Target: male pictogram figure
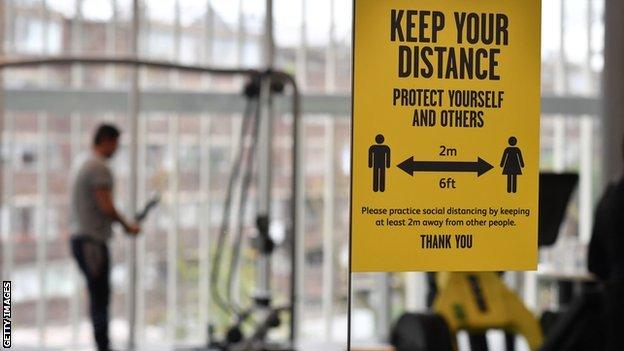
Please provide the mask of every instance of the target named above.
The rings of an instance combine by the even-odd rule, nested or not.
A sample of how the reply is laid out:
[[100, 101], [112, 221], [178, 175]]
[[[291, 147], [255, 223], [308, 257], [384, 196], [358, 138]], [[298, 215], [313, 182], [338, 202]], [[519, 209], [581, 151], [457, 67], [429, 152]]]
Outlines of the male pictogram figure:
[[372, 145], [369, 149], [368, 167], [373, 169], [373, 192], [385, 192], [385, 176], [386, 168], [390, 168], [390, 147], [386, 145], [383, 145], [384, 139], [384, 135], [379, 134], [375, 137], [376, 145]]

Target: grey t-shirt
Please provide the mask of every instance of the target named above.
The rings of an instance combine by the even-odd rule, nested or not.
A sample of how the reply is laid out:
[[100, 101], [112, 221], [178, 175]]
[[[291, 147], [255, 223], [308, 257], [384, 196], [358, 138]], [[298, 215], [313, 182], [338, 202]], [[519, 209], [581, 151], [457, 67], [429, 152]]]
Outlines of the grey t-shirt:
[[101, 242], [107, 242], [112, 235], [112, 219], [100, 211], [95, 195], [95, 190], [103, 188], [113, 190], [114, 182], [112, 174], [106, 162], [107, 161], [93, 152], [77, 164], [72, 173], [70, 188], [71, 193], [70, 206], [70, 218], [69, 225], [72, 235], [77, 236], [87, 236]]

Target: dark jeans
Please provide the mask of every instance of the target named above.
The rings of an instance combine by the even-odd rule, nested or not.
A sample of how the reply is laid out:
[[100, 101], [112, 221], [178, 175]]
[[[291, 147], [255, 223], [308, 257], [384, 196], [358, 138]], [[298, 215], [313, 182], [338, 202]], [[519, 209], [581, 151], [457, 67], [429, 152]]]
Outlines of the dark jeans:
[[109, 318], [110, 286], [109, 277], [110, 273], [109, 254], [107, 245], [85, 237], [74, 237], [71, 241], [71, 249], [81, 271], [86, 279], [89, 294], [90, 316], [93, 325], [95, 341], [97, 345], [98, 351], [109, 351], [109, 345], [108, 330]]

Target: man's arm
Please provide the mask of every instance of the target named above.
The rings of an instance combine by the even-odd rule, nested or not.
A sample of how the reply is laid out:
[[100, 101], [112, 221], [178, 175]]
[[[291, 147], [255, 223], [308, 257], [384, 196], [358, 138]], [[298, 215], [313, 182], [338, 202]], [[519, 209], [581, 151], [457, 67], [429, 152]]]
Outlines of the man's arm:
[[133, 234], [137, 234], [140, 230], [138, 225], [127, 222], [119, 213], [116, 209], [113, 201], [112, 196], [111, 189], [106, 187], [101, 187], [94, 190], [95, 194], [96, 201], [100, 210], [115, 221], [119, 222], [123, 227], [126, 232]]

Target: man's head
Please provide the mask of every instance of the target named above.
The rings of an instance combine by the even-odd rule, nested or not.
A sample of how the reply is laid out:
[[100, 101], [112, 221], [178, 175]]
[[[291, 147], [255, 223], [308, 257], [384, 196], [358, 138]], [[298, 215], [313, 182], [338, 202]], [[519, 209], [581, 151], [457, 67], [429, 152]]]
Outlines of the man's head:
[[120, 134], [119, 129], [113, 125], [109, 124], [101, 124], [97, 129], [94, 136], [93, 143], [93, 147], [96, 152], [100, 155], [106, 158], [111, 158], [117, 150], [118, 146], [118, 141]]

